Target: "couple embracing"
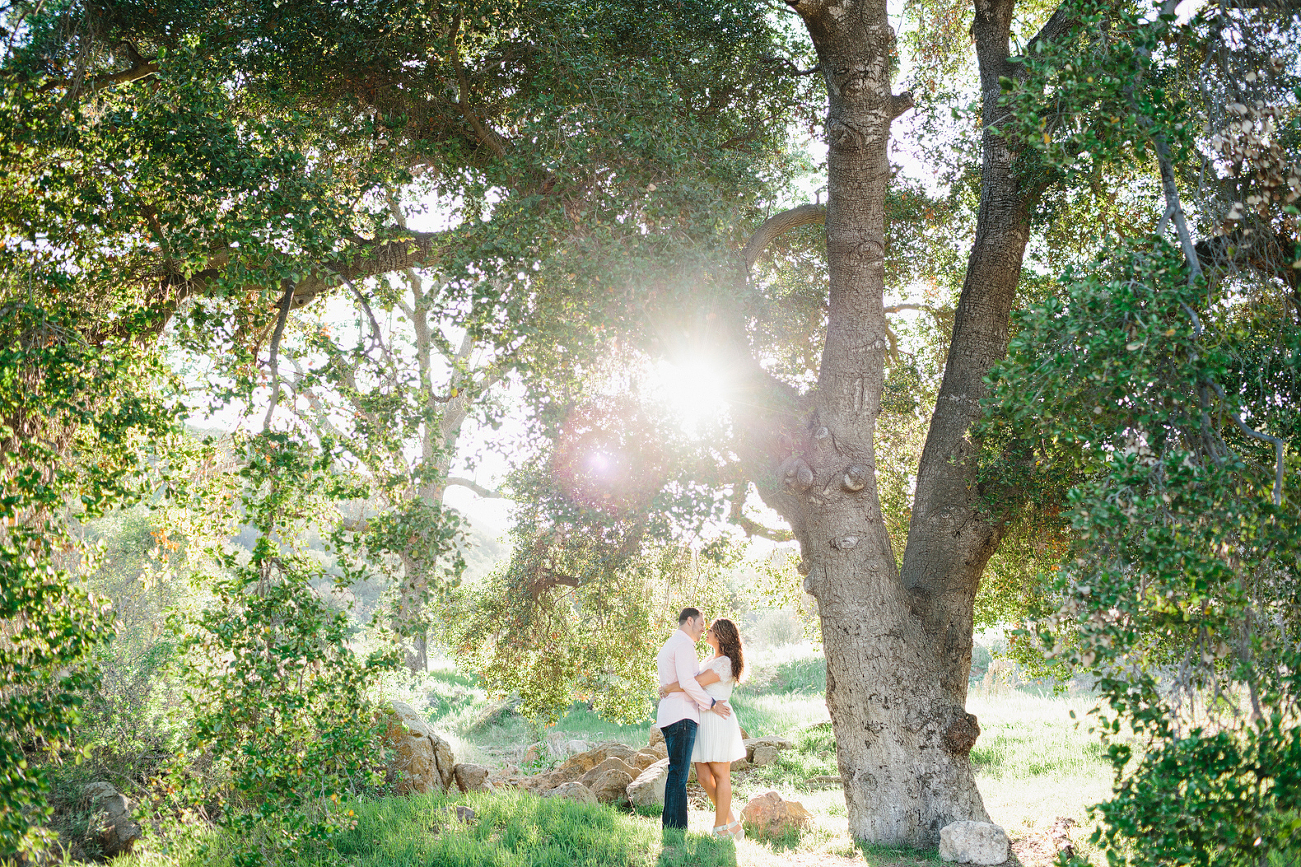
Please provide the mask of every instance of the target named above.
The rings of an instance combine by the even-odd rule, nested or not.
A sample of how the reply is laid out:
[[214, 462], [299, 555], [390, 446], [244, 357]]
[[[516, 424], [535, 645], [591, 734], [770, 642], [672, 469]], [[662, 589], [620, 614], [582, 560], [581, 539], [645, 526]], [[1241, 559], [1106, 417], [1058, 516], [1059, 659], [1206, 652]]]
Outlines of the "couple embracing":
[[[740, 822], [731, 811], [730, 763], [746, 756], [737, 719], [727, 701], [745, 666], [737, 626], [728, 619], [717, 619], [708, 627], [698, 608], [686, 608], [679, 614], [678, 627], [656, 656], [661, 693], [656, 722], [664, 737], [669, 758], [662, 823], [665, 828], [686, 829], [688, 816], [686, 786], [690, 763], [695, 763], [699, 782], [715, 806], [714, 835], [740, 839], [744, 836]], [[697, 660], [695, 647], [702, 634], [714, 652], [702, 665]]]

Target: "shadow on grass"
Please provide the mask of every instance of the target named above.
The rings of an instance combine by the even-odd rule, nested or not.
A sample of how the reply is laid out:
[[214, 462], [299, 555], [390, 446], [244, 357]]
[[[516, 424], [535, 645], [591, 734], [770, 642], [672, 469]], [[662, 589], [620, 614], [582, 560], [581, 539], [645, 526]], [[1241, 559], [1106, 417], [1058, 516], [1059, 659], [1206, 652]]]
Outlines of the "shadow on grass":
[[886, 846], [879, 844], [860, 842], [858, 846], [863, 855], [868, 867], [896, 867], [900, 865], [943, 864], [937, 849]]
[[[861, 842], [857, 844], [868, 867], [902, 867], [914, 865], [944, 864], [937, 848], [927, 848], [897, 847]], [[999, 867], [1025, 867], [1015, 853], [1009, 850], [1008, 859]]]
[[[660, 843], [659, 827], [605, 807], [555, 799], [540, 799], [517, 791], [467, 796], [453, 800], [432, 796], [389, 798], [358, 805], [358, 825], [335, 843], [336, 853], [351, 867], [560, 867], [680, 867], [736, 867], [736, 857], [730, 841], [714, 841], [693, 834]], [[458, 815], [457, 806], [468, 807], [474, 812]]]
[[655, 867], [697, 867], [736, 867], [737, 863], [735, 846], [731, 840], [667, 829], [663, 829], [662, 834], [662, 848]]

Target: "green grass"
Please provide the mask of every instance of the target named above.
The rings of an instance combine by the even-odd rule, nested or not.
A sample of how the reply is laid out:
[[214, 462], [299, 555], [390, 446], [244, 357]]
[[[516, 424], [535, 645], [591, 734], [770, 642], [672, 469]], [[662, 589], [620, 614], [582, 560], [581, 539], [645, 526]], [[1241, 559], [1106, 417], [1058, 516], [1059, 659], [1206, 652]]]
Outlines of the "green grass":
[[824, 695], [826, 686], [826, 669], [824, 657], [808, 649], [785, 649], [781, 661], [756, 660], [756, 671], [744, 687], [745, 691], [757, 694], [775, 694], [798, 693], [816, 695]]
[[1058, 817], [1072, 817], [1078, 824], [1070, 834], [1080, 856], [1099, 864], [1102, 856], [1086, 842], [1096, 825], [1085, 809], [1111, 795], [1112, 771], [1105, 759], [1097, 734], [1090, 732], [1087, 712], [1093, 701], [1086, 697], [1041, 696], [1007, 689], [988, 693], [974, 690], [968, 700], [967, 709], [977, 716], [982, 733], [971, 753], [978, 786], [993, 821], [1001, 826], [1014, 838], [1044, 833]]
[[[1086, 712], [1090, 704], [1087, 700], [1010, 693], [1006, 695], [986, 697], [974, 694], [968, 704], [968, 709], [978, 717], [981, 735], [971, 753], [971, 758], [978, 775], [999, 778], [1093, 776], [1099, 773], [1110, 774], [1110, 769], [1098, 736], [1088, 731]], [[1077, 726], [1068, 714], [1073, 710], [1082, 724]]]
[[[455, 801], [433, 796], [396, 797], [352, 803], [357, 815], [357, 826], [334, 841], [332, 852], [352, 867], [615, 867], [733, 867], [737, 863], [734, 843], [702, 835], [662, 832], [659, 821], [620, 813], [608, 808], [556, 799], [540, 799], [517, 791], [498, 794], [466, 796]], [[215, 831], [203, 841], [179, 841], [169, 849], [145, 844], [140, 852], [115, 861], [116, 867], [149, 867], [162, 863], [175, 867], [226, 867], [234, 841]], [[282, 867], [317, 867], [330, 861], [319, 854], [281, 861]], [[477, 815], [467, 824], [456, 819], [456, 804], [468, 805]]]
[[905, 847], [893, 847], [864, 843], [859, 848], [868, 867], [884, 867], [888, 865], [892, 867], [902, 862], [918, 864], [944, 864], [937, 850], [922, 850]]
[[[814, 827], [776, 839], [732, 842], [707, 836], [714, 817], [698, 790], [692, 807], [690, 835], [663, 835], [657, 810], [633, 812], [535, 798], [513, 791], [448, 800], [434, 797], [392, 798], [353, 802], [359, 824], [333, 845], [339, 861], [357, 867], [414, 865], [508, 867], [546, 867], [571, 864], [598, 867], [734, 867], [788, 867], [792, 863], [833, 865], [850, 861], [870, 867], [903, 867], [938, 863], [938, 853], [859, 845], [848, 834], [843, 790], [808, 785], [809, 778], [838, 775], [834, 741], [821, 688], [826, 672], [820, 656], [802, 648], [784, 648], [780, 657], [751, 659], [752, 677], [735, 693], [733, 705], [750, 736], [780, 735], [795, 742], [774, 765], [733, 774], [734, 808], [770, 789], [801, 803], [814, 815]], [[1109, 796], [1111, 777], [1095, 735], [1069, 718], [1071, 709], [1083, 720], [1090, 701], [1008, 691], [973, 694], [968, 704], [983, 729], [972, 755], [978, 782], [991, 817], [1015, 839], [1044, 835], [1057, 816], [1069, 816], [1081, 823], [1072, 834], [1079, 852], [1101, 863], [1086, 843], [1091, 827], [1083, 808]], [[602, 720], [580, 703], [553, 727], [540, 729], [512, 712], [478, 725], [492, 703], [471, 679], [446, 669], [410, 686], [404, 701], [424, 708], [432, 726], [451, 741], [459, 761], [479, 761], [490, 766], [519, 765], [526, 746], [540, 740], [618, 741], [638, 748], [648, 741], [649, 722], [627, 727]], [[147, 839], [138, 854], [118, 863], [120, 867], [221, 867], [234, 847], [216, 832], [207, 836], [211, 851], [202, 856], [193, 838]], [[458, 824], [446, 808], [457, 803], [468, 804], [479, 814], [473, 825]], [[324, 866], [326, 859], [305, 858], [282, 867]], [[553, 760], [545, 756], [525, 772], [540, 770]]]

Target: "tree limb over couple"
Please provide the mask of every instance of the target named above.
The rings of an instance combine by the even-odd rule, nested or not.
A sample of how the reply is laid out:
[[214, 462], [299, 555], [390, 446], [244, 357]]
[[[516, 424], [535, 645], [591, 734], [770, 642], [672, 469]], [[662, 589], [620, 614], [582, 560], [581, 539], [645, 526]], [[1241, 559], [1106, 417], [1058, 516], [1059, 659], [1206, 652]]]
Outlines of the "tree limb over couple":
[[[663, 827], [686, 830], [688, 817], [686, 787], [689, 765], [695, 763], [700, 784], [715, 805], [714, 835], [739, 839], [745, 835], [731, 808], [730, 763], [746, 756], [738, 721], [727, 701], [745, 668], [738, 629], [732, 621], [720, 618], [706, 629], [706, 620], [699, 610], [689, 606], [680, 613], [677, 627], [656, 656], [660, 693], [656, 724], [663, 732], [669, 759], [662, 820]], [[701, 665], [697, 660], [695, 646], [703, 634], [714, 653]]]

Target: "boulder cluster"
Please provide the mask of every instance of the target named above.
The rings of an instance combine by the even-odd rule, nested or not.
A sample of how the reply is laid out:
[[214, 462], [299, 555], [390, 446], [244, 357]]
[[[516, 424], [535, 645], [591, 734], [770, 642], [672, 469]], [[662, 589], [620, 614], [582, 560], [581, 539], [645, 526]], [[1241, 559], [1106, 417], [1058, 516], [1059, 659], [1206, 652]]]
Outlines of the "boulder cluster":
[[386, 720], [385, 737], [394, 751], [386, 776], [397, 794], [447, 793], [454, 787], [461, 792], [492, 791], [488, 769], [477, 764], [457, 763], [450, 745], [440, 737], [416, 710], [409, 705], [394, 701]]
[[[668, 767], [667, 749], [659, 729], [652, 729], [648, 745], [639, 749], [615, 742], [608, 742], [592, 747], [579, 743], [585, 749], [571, 756], [555, 769], [541, 774], [512, 779], [509, 783], [544, 797], [565, 797], [578, 800], [650, 808], [663, 806]], [[793, 744], [782, 737], [744, 739], [747, 756], [732, 763], [733, 772], [776, 763], [780, 751], [791, 748]], [[693, 766], [688, 779], [695, 776]]]
[[[662, 807], [668, 770], [667, 748], [659, 729], [652, 729], [648, 745], [638, 749], [616, 741], [591, 746], [581, 741], [569, 741], [554, 746], [572, 754], [556, 768], [535, 775], [509, 776], [490, 781], [488, 769], [478, 765], [457, 762], [449, 744], [438, 736], [418, 712], [402, 702], [393, 702], [385, 735], [395, 751], [387, 774], [397, 794], [460, 791], [493, 791], [496, 786], [520, 788], [542, 797], [649, 808]], [[733, 772], [775, 764], [781, 751], [793, 747], [791, 741], [776, 737], [745, 739], [746, 756], [732, 764]], [[538, 759], [540, 745], [533, 746], [531, 759]], [[766, 817], [760, 824], [770, 824]]]

